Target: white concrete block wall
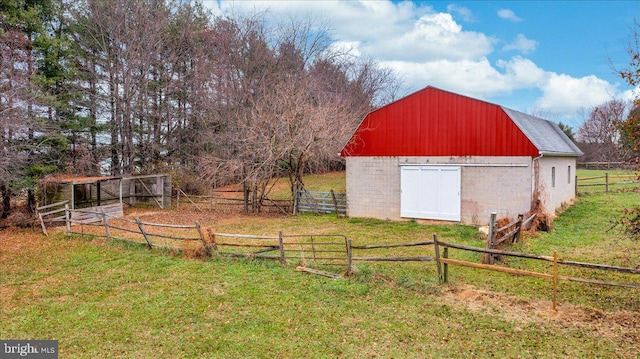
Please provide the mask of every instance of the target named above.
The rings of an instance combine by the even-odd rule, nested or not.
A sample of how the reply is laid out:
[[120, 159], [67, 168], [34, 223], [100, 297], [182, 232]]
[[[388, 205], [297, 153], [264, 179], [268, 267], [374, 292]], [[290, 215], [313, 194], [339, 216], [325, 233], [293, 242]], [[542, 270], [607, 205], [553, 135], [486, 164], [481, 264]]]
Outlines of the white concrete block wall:
[[347, 167], [346, 175], [347, 191], [347, 212], [349, 216], [395, 220], [400, 219], [400, 173], [397, 157], [346, 157]]
[[[537, 160], [539, 164], [539, 178], [541, 185], [541, 191], [542, 203], [545, 208], [551, 215], [555, 214], [555, 210], [561, 207], [563, 203], [567, 203], [575, 198], [575, 181], [576, 157], [556, 157], [544, 156]], [[555, 184], [552, 177], [555, 167]]]
[[400, 220], [400, 168], [401, 164], [432, 165], [459, 165], [461, 169], [461, 215], [463, 224], [485, 224], [493, 210], [501, 216], [514, 217], [529, 210], [531, 206], [532, 184], [533, 175], [530, 157], [347, 157], [347, 191], [348, 215], [354, 217], [366, 217], [383, 219]]

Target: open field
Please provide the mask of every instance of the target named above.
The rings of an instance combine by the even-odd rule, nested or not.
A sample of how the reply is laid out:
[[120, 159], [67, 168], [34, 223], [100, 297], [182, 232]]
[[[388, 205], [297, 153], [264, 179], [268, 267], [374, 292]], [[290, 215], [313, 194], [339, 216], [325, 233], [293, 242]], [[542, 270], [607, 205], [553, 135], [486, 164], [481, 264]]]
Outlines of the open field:
[[[28, 230], [0, 231], [1, 293], [0, 338], [59, 339], [61, 358], [234, 357], [457, 357], [557, 358], [578, 357], [636, 358], [640, 339], [640, 309], [639, 290], [561, 282], [558, 312], [551, 311], [551, 285], [548, 281], [459, 267], [450, 267], [450, 286], [437, 285], [435, 263], [356, 263], [357, 274], [345, 281], [297, 272], [274, 261], [215, 258], [204, 262], [115, 241], [76, 237], [66, 240], [60, 230], [49, 239]], [[309, 215], [295, 216], [257, 216], [210, 212], [129, 209], [126, 214], [149, 222], [192, 223], [196, 220], [218, 232], [272, 235], [280, 231], [291, 234], [345, 234], [356, 244], [411, 242], [430, 239], [435, 232], [442, 240], [480, 247], [484, 245], [475, 228], [461, 225], [438, 226]], [[610, 225], [618, 209], [638, 204], [638, 192], [584, 195], [555, 221], [552, 232], [527, 236], [514, 250], [549, 255], [555, 250], [565, 259], [640, 268], [640, 243], [622, 238]], [[550, 266], [521, 259], [510, 259], [507, 266], [548, 272]], [[638, 276], [595, 272], [598, 278], [637, 284]], [[450, 257], [479, 262], [480, 255], [453, 251]], [[431, 247], [409, 248], [407, 254], [434, 255]], [[593, 276], [593, 271], [570, 270], [566, 275]]]
[[578, 193], [583, 193], [604, 192], [608, 189], [610, 191], [621, 191], [636, 190], [640, 187], [640, 183], [638, 180], [640, 177], [640, 173], [632, 170], [601, 170], [579, 169], [576, 171], [578, 178]]

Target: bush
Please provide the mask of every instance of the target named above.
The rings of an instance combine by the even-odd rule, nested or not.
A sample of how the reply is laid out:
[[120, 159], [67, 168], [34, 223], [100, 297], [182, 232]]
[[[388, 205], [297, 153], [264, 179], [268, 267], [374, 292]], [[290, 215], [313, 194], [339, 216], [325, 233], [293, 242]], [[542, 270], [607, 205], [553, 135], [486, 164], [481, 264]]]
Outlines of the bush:
[[627, 209], [623, 209], [621, 217], [614, 222], [614, 227], [618, 227], [623, 233], [633, 239], [640, 240], [640, 208], [636, 207], [636, 208]]

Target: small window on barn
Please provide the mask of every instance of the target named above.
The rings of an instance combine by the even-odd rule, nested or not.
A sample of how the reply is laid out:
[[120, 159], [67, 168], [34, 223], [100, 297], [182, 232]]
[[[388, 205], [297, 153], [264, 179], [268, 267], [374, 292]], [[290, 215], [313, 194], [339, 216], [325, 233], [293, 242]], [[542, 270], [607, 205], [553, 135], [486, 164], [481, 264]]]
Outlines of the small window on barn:
[[568, 177], [568, 182], [566, 183], [570, 184], [571, 182], [571, 166], [568, 166], [568, 173], [567, 171]]
[[555, 167], [552, 167], [551, 170], [551, 181], [552, 187], [555, 187]]

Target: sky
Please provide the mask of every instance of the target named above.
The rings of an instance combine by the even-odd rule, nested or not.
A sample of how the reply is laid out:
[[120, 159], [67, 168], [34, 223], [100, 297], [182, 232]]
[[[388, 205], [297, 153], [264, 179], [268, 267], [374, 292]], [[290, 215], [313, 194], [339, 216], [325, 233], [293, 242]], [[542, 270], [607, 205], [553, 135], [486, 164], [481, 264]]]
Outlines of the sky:
[[213, 0], [202, 2], [216, 15], [229, 14], [233, 11], [267, 11], [271, 17], [301, 15], [328, 22], [336, 46], [347, 46], [357, 55], [375, 59], [382, 66], [392, 68], [403, 84], [402, 96], [430, 86], [480, 99], [578, 128], [590, 109], [612, 99], [633, 99], [635, 91], [614, 71], [626, 68], [630, 60], [627, 50], [631, 42], [636, 18], [640, 21], [640, 1], [391, 1], [387, 0], [311, 1], [288, 0], [272, 1]]

